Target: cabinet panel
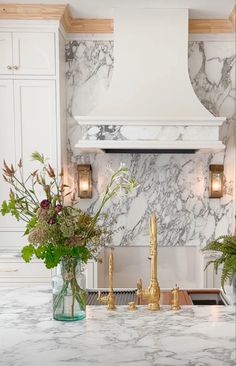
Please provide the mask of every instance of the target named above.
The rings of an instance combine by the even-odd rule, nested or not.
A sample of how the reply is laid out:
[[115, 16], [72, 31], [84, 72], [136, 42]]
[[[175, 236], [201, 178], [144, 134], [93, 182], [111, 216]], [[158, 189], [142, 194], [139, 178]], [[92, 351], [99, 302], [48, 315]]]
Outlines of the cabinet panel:
[[94, 263], [92, 262], [88, 262], [85, 268], [86, 278], [86, 288], [90, 289], [94, 288]]
[[[10, 283], [13, 285], [18, 285], [26, 283], [32, 284], [33, 283], [50, 283], [52, 276], [56, 275], [56, 267], [52, 270], [46, 269], [43, 262], [34, 258], [30, 263], [25, 263], [20, 257], [6, 256], [0, 256], [0, 286], [5, 285]], [[86, 277], [86, 288], [88, 289], [97, 288], [96, 283], [96, 276], [95, 272], [96, 266], [93, 261], [89, 261], [85, 267]]]
[[[0, 114], [1, 118], [0, 125], [0, 165], [2, 169], [2, 163], [4, 159], [10, 163], [15, 163], [15, 133], [14, 116], [13, 85], [13, 81], [9, 80], [0, 80]], [[4, 217], [0, 214], [0, 230], [3, 228], [11, 228], [21, 226], [12, 217], [8, 215]], [[0, 206], [2, 203], [2, 201], [8, 198], [9, 187], [4, 181], [0, 173]]]
[[31, 263], [26, 263], [20, 258], [15, 257], [14, 259], [9, 257], [10, 258], [0, 258], [0, 285], [10, 283], [14, 284], [21, 283], [45, 283], [43, 282], [51, 283], [51, 270], [46, 269], [43, 263], [34, 259]]
[[97, 288], [98, 287], [97, 282], [97, 264], [95, 261], [91, 260], [86, 264], [85, 268], [86, 278], [86, 288], [89, 289]]
[[26, 176], [35, 169], [35, 162], [31, 162], [30, 159], [32, 152], [37, 151], [49, 158], [52, 165], [57, 168], [57, 134], [56, 113], [55, 90], [55, 81], [51, 80], [47, 81], [43, 80], [15, 80], [14, 83], [15, 105], [15, 113], [16, 135], [22, 138], [16, 138], [16, 155], [17, 159], [22, 158], [24, 165], [24, 176]]
[[12, 33], [8, 32], [0, 32], [0, 74], [12, 74], [12, 69], [9, 68], [12, 67], [13, 60], [12, 57]]
[[13, 56], [14, 74], [25, 75], [55, 75], [55, 46], [54, 33], [20, 32], [14, 32], [13, 35]]

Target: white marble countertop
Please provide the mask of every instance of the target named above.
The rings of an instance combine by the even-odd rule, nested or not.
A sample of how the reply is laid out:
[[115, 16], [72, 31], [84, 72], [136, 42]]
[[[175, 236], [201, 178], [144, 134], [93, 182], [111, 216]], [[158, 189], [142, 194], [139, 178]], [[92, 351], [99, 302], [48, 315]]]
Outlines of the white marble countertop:
[[88, 365], [105, 366], [165, 366], [169, 365], [194, 366], [215, 365], [213, 366], [235, 365], [235, 308], [231, 306], [186, 306], [177, 312], [170, 311], [167, 306], [161, 308], [160, 312], [150, 312], [143, 305], [135, 312], [128, 312], [126, 306], [119, 306], [115, 312], [108, 312], [104, 306], [87, 306], [87, 319], [77, 322], [68, 323], [52, 320], [51, 298], [50, 287], [31, 287], [11, 288], [0, 288], [0, 366], [84, 366]]

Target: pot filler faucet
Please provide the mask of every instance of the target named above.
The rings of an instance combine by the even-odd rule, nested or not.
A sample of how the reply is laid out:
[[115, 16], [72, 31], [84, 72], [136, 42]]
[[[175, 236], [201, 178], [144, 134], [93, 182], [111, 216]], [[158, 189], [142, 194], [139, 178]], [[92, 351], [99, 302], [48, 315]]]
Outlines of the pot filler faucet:
[[105, 304], [107, 305], [107, 309], [110, 310], [116, 310], [115, 296], [113, 290], [113, 278], [114, 266], [113, 249], [110, 250], [109, 261], [109, 294], [106, 296], [101, 296], [101, 291], [98, 292], [98, 297], [97, 299], [100, 303]]
[[160, 310], [160, 289], [159, 284], [157, 278], [157, 220], [155, 214], [152, 214], [150, 218], [149, 231], [150, 229], [150, 249], [151, 269], [151, 273], [150, 284], [148, 288], [143, 288], [141, 278], [137, 283], [137, 293], [138, 303], [141, 304], [143, 299], [144, 300], [148, 301], [148, 310], [155, 311]]

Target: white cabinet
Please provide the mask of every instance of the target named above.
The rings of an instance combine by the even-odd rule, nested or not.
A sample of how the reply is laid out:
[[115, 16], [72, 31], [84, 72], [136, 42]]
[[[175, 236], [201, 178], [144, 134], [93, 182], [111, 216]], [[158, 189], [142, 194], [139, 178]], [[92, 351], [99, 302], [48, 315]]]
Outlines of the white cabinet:
[[[15, 165], [21, 157], [23, 159], [24, 171], [25, 176], [35, 168], [30, 158], [33, 151], [38, 151], [50, 158], [51, 164], [60, 170], [63, 164], [61, 156], [66, 156], [66, 143], [65, 112], [63, 104], [65, 90], [61, 86], [65, 77], [64, 65], [60, 65], [59, 54], [64, 47], [64, 39], [57, 25], [49, 22], [47, 26], [35, 21], [35, 29], [32, 22], [19, 23], [10, 21], [9, 23], [0, 21], [0, 166], [1, 168], [3, 159]], [[24, 225], [8, 215], [4, 217], [0, 216], [0, 253], [18, 253], [23, 245], [27, 244], [27, 237], [22, 237], [24, 230]], [[9, 187], [4, 182], [0, 173], [0, 203], [8, 197]], [[9, 70], [8, 64], [17, 64], [19, 68]]]
[[29, 263], [25, 263], [20, 257], [8, 256], [0, 257], [0, 286], [8, 286], [11, 284], [15, 286], [28, 284], [45, 283], [51, 283], [51, 275], [52, 271], [45, 268], [44, 264], [37, 260], [33, 260]]
[[[10, 162], [15, 163], [15, 155], [16, 151], [15, 136], [15, 131], [14, 108], [14, 101], [13, 80], [0, 80], [0, 154], [1, 168], [3, 159]], [[0, 214], [0, 229], [7, 228], [13, 228], [19, 226], [12, 217], [8, 216], [8, 215], [4, 217]], [[5, 199], [7, 199], [9, 189], [7, 185], [3, 180], [2, 174], [0, 174], [0, 203]]]
[[[55, 100], [56, 88], [54, 80], [0, 80], [0, 114], [1, 118], [0, 129], [0, 152], [1, 162], [4, 157], [5, 161], [15, 164], [21, 157], [24, 163], [24, 175], [27, 176], [36, 167], [30, 162], [30, 157], [33, 151], [38, 151], [49, 157], [53, 166], [57, 167], [57, 133], [56, 104]], [[8, 215], [5, 217], [0, 216], [0, 229], [12, 229], [22, 227], [22, 223], [18, 222]], [[0, 180], [1, 184], [0, 193], [0, 202], [7, 198], [9, 187], [4, 182], [1, 174]]]
[[[0, 20], [0, 163], [4, 159], [15, 164], [22, 158], [25, 176], [35, 168], [35, 164], [29, 161], [33, 151], [38, 151], [49, 157], [52, 165], [60, 171], [66, 162], [66, 147], [67, 139], [66, 135], [65, 76], [65, 40], [63, 34], [59, 28], [59, 23], [49, 21], [45, 23], [38, 21], [20, 22], [14, 21], [4, 22]], [[32, 283], [43, 283], [51, 281], [51, 272], [45, 269], [43, 263], [35, 260], [31, 263], [24, 263], [21, 258], [17, 257], [23, 245], [27, 245], [27, 238], [22, 236], [24, 229], [22, 223], [18, 223], [10, 216], [0, 217], [0, 285]], [[96, 264], [91, 261], [86, 265], [87, 287], [92, 288], [97, 286], [97, 275]], [[8, 186], [0, 179], [0, 203], [8, 197]], [[4, 255], [8, 258], [2, 259]]]
[[221, 282], [222, 266], [219, 267], [217, 273], [214, 267], [214, 264], [212, 263], [209, 265], [208, 263], [214, 260], [219, 258], [219, 257], [218, 253], [214, 252], [204, 252], [203, 256], [205, 272], [204, 270], [204, 287], [207, 288], [220, 288], [221, 286]]
[[52, 165], [57, 167], [57, 138], [56, 99], [56, 88], [54, 80], [14, 80], [15, 125], [16, 133], [16, 156], [21, 157], [24, 162], [24, 175], [27, 176], [35, 167], [35, 162], [33, 165], [30, 161], [30, 157], [33, 151], [38, 151], [48, 157], [49, 157]]
[[9, 75], [55, 75], [55, 34], [52, 32], [0, 32], [0, 74]]
[[89, 260], [85, 268], [86, 280], [86, 288], [91, 289], [96, 288], [98, 287], [97, 274], [97, 262], [93, 261], [95, 260]]
[[12, 33], [10, 32], [0, 32], [0, 74], [4, 74], [9, 75], [7, 74], [12, 74], [13, 57], [12, 52]]
[[[34, 259], [29, 263], [25, 263], [21, 257], [11, 255], [0, 256], [0, 286], [9, 286], [9, 284], [16, 286], [21, 286], [27, 284], [42, 284], [46, 283], [50, 284], [52, 280], [52, 276], [57, 273], [55, 268], [51, 270], [46, 269], [42, 261]], [[96, 274], [97, 268], [97, 263], [92, 260], [89, 260], [85, 268], [86, 280], [86, 288], [90, 289], [97, 288], [97, 278]]]
[[55, 48], [54, 33], [22, 32], [14, 32], [13, 35], [13, 70], [14, 74], [27, 75], [55, 75]]

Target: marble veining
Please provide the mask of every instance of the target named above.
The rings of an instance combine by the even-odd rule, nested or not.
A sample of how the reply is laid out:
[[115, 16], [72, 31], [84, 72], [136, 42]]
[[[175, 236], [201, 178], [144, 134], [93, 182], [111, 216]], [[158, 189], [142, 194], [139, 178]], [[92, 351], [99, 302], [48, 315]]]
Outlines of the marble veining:
[[[189, 42], [189, 72], [192, 85], [198, 97], [208, 110], [216, 116], [226, 116], [227, 120], [220, 131], [220, 137], [226, 145], [226, 151], [217, 153], [199, 153], [195, 155], [169, 154], [160, 155], [148, 154], [80, 154], [74, 147], [80, 135], [79, 126], [72, 116], [88, 114], [104, 95], [104, 91], [108, 88], [112, 77], [113, 63], [113, 42], [105, 41], [74, 41], [67, 44], [67, 51], [68, 131], [69, 135], [68, 150], [68, 164], [71, 184], [76, 188], [76, 164], [80, 162], [85, 163], [91, 163], [93, 167], [94, 195], [92, 200], [80, 200], [80, 206], [92, 213], [98, 205], [98, 201], [111, 174], [110, 169], [115, 170], [119, 167], [120, 163], [124, 163], [140, 183], [139, 188], [125, 201], [116, 200], [110, 203], [106, 210], [108, 216], [105, 225], [112, 228], [115, 232], [113, 236], [113, 244], [123, 246], [137, 246], [148, 245], [148, 217], [153, 210], [157, 213], [159, 226], [159, 246], [193, 246], [204, 245], [209, 241], [220, 235], [233, 233], [234, 218], [233, 193], [235, 174], [235, 48], [233, 42], [208, 41], [200, 42]], [[224, 164], [224, 197], [219, 200], [209, 199], [208, 188], [208, 166], [212, 163]], [[126, 139], [131, 137], [135, 138], [135, 131], [129, 128], [125, 130], [120, 126], [103, 126], [96, 130], [96, 125], [84, 133], [89, 133], [90, 139]], [[187, 131], [173, 131], [173, 139], [184, 139]], [[158, 137], [164, 138], [163, 130]], [[208, 134], [206, 130], [206, 139]]]
[[198, 141], [199, 139], [207, 141], [211, 140], [215, 141], [215, 126], [190, 126], [186, 125], [180, 126], [172, 126], [170, 125], [166, 126], [162, 125], [158, 126], [130, 126], [125, 124], [123, 125], [81, 125], [81, 135], [80, 139], [85, 140], [127, 140], [131, 141], [136, 140], [143, 141], [147, 140], [164, 141]]
[[6, 366], [29, 366], [36, 365], [55, 366], [86, 365], [133, 366], [231, 366], [235, 365], [235, 310], [233, 306], [184, 306], [179, 312], [173, 312], [166, 306], [161, 308], [160, 312], [152, 313], [143, 306], [138, 308], [137, 312], [128, 312], [126, 306], [119, 306], [116, 312], [108, 312], [104, 306], [87, 306], [87, 319], [80, 322], [68, 323], [53, 321], [51, 313], [51, 289], [44, 287], [27, 287], [17, 288], [0, 288], [0, 295], [0, 364]]

